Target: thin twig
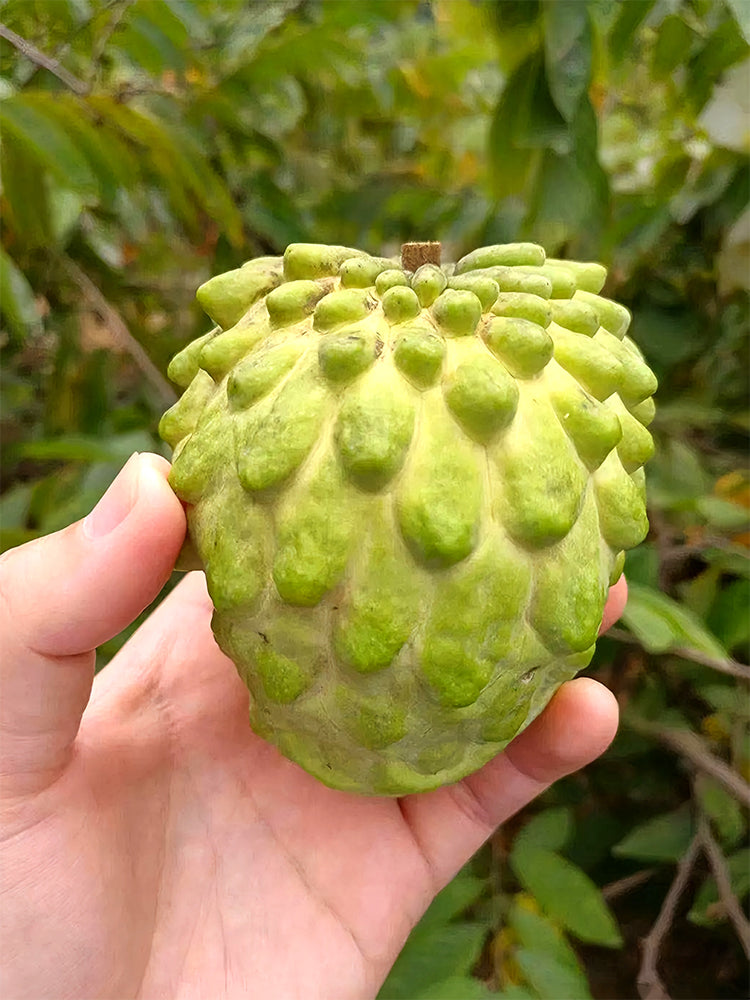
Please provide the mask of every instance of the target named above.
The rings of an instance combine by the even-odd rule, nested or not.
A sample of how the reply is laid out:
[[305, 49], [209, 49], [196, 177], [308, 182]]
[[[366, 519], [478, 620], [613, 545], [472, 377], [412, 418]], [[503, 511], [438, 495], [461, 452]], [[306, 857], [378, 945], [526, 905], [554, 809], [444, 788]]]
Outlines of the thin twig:
[[91, 77], [95, 78], [99, 70], [102, 57], [112, 36], [132, 4], [135, 0], [111, 0], [103, 9], [101, 13], [112, 10], [112, 14], [107, 25], [95, 39], [93, 45], [90, 59]]
[[676, 874], [665, 898], [656, 921], [643, 943], [642, 958], [637, 980], [637, 987], [641, 1000], [669, 1000], [669, 996], [658, 972], [658, 962], [662, 943], [672, 924], [679, 901], [688, 884], [696, 861], [702, 846], [700, 835], [696, 834], [683, 858], [679, 862]]
[[750, 682], [750, 667], [730, 658], [724, 659], [714, 658], [688, 647], [678, 647], [671, 651], [674, 655], [705, 666], [728, 675]]
[[88, 89], [85, 83], [71, 73], [56, 60], [46, 55], [30, 42], [9, 28], [4, 24], [0, 23], [0, 36], [10, 42], [23, 56], [36, 65], [46, 70], [52, 74], [71, 90], [80, 96], [87, 93]]
[[72, 260], [68, 259], [65, 264], [67, 271], [95, 309], [103, 318], [116, 343], [133, 359], [157, 392], [160, 400], [165, 405], [170, 406], [177, 400], [177, 395], [138, 341], [129, 331], [121, 315], [107, 300], [99, 289], [91, 280]]
[[672, 539], [667, 522], [662, 513], [659, 509], [649, 509], [649, 519], [653, 534], [659, 562], [658, 581], [660, 589], [667, 589], [669, 582], [669, 576], [666, 559], [664, 557], [666, 550], [672, 546]]
[[609, 902], [621, 897], [638, 888], [649, 881], [656, 872], [656, 869], [653, 868], [640, 871], [612, 882], [606, 885], [602, 888], [602, 894], [605, 900]]
[[[70, 53], [74, 41], [84, 32], [89, 29], [93, 21], [109, 8], [113, 4], [119, 2], [119, 0], [107, 0], [103, 8], [78, 23], [66, 40], [57, 46], [52, 56], [53, 59], [60, 62]], [[19, 82], [24, 87], [28, 86], [40, 68], [37, 64], [33, 64], [27, 74], [22, 76]]]
[[[750, 667], [730, 658], [724, 659], [715, 658], [696, 650], [686, 647], [671, 647], [661, 652], [657, 655], [673, 655], [708, 667], [722, 673], [750, 682]], [[607, 636], [625, 644], [643, 646], [638, 638], [625, 630], [618, 628], [612, 628], [607, 632]]]
[[693, 556], [703, 556], [707, 553], [716, 550], [731, 552], [733, 548], [723, 537], [707, 535], [698, 543], [676, 543], [666, 546], [660, 554], [660, 559], [664, 562], [670, 563], [684, 561]]
[[746, 956], [750, 961], [750, 925], [732, 888], [729, 874], [724, 857], [716, 841], [711, 832], [709, 823], [704, 813], [700, 815], [698, 833], [702, 847], [711, 867], [717, 887], [720, 900], [726, 915], [733, 925]]
[[673, 728], [663, 727], [632, 715], [625, 715], [623, 722], [636, 731], [652, 737], [675, 751], [696, 768], [713, 777], [727, 789], [744, 806], [750, 809], [750, 785], [721, 759], [710, 753], [699, 736], [692, 732]]

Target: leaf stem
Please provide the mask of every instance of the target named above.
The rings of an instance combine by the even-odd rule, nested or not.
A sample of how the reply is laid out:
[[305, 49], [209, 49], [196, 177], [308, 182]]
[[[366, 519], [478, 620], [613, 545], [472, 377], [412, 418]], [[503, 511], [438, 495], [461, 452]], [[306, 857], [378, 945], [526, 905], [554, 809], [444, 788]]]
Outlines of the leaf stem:
[[[740, 679], [750, 683], [750, 667], [730, 658], [725, 659], [719, 659], [688, 647], [671, 647], [655, 655], [673, 655], [708, 667], [717, 671]], [[636, 645], [645, 648], [638, 638], [623, 629], [617, 628], [610, 628], [607, 633], [608, 637], [625, 644]]]

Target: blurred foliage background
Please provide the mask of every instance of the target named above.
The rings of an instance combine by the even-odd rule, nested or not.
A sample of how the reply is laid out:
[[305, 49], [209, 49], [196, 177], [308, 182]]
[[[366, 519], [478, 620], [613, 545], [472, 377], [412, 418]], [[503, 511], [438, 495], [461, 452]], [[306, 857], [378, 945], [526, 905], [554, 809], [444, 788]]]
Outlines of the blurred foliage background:
[[[133, 450], [164, 450], [155, 433], [159, 415], [176, 397], [164, 375], [170, 355], [208, 327], [192, 299], [200, 282], [257, 254], [279, 253], [291, 241], [334, 242], [392, 255], [406, 238], [442, 239], [448, 260], [476, 246], [519, 239], [539, 240], [551, 254], [604, 261], [611, 270], [605, 291], [634, 310], [634, 336], [660, 378], [656, 457], [649, 468], [651, 535], [626, 563], [632, 592], [624, 621], [602, 641], [591, 670], [616, 692], [624, 719], [615, 745], [597, 764], [560, 783], [500, 831], [436, 901], [407, 944], [381, 992], [383, 1000], [503, 998], [745, 998], [750, 929], [743, 907], [750, 886], [750, 708], [747, 661], [750, 650], [749, 302], [750, 252], [750, 3], [746, 0], [245, 0], [8, 0], [0, 5], [0, 64], [2, 484], [0, 514], [3, 549], [54, 530], [86, 514]], [[123, 640], [122, 635], [99, 653], [103, 665]]]

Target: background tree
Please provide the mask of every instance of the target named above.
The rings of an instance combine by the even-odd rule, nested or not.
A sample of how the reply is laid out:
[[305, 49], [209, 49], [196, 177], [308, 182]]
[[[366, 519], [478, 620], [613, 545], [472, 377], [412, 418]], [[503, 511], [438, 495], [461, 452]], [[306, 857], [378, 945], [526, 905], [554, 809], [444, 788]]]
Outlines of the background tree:
[[[515, 0], [476, 2], [343, 0], [8, 0], [1, 6], [0, 61], [2, 493], [0, 537], [4, 548], [56, 529], [88, 512], [132, 450], [158, 450], [157, 417], [175, 395], [164, 375], [169, 355], [204, 329], [193, 291], [209, 275], [294, 241], [337, 242], [391, 254], [409, 237], [442, 239], [449, 257], [478, 245], [517, 239], [536, 239], [557, 255], [601, 259], [610, 269], [607, 291], [633, 308], [635, 336], [660, 378], [656, 459], [649, 465], [651, 535], [627, 560], [631, 596], [623, 626], [603, 640], [591, 669], [616, 692], [624, 713], [621, 735], [602, 761], [557, 786], [504, 829], [436, 901], [408, 943], [382, 992], [383, 998], [564, 997], [743, 997], [750, 928], [740, 905], [750, 889], [750, 706], [747, 695], [750, 628], [748, 355], [750, 6], [746, 0]], [[103, 666], [124, 637], [99, 652]]]

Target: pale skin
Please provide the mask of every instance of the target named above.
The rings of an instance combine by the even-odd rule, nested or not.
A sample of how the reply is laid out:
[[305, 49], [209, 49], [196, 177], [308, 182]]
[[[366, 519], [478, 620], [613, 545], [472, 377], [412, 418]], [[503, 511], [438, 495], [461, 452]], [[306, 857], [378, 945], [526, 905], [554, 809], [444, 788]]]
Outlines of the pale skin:
[[[358, 1000], [373, 999], [411, 929], [434, 896], [501, 823], [555, 781], [601, 755], [615, 734], [618, 710], [612, 694], [588, 677], [563, 685], [546, 711], [496, 759], [465, 781], [427, 794], [396, 799], [360, 797], [329, 790], [252, 734], [247, 721], [248, 696], [232, 665], [215, 645], [210, 628], [210, 605], [202, 574], [189, 574], [94, 681], [94, 648], [123, 629], [156, 596], [171, 572], [186, 529], [183, 509], [165, 482], [169, 464], [154, 455], [132, 458], [91, 516], [61, 532], [12, 550], [0, 560], [2, 635], [0, 722], [0, 907], [2, 962], [0, 993], [6, 1000], [244, 998], [263, 1000]], [[624, 608], [624, 579], [611, 590], [602, 627], [608, 628]]]

